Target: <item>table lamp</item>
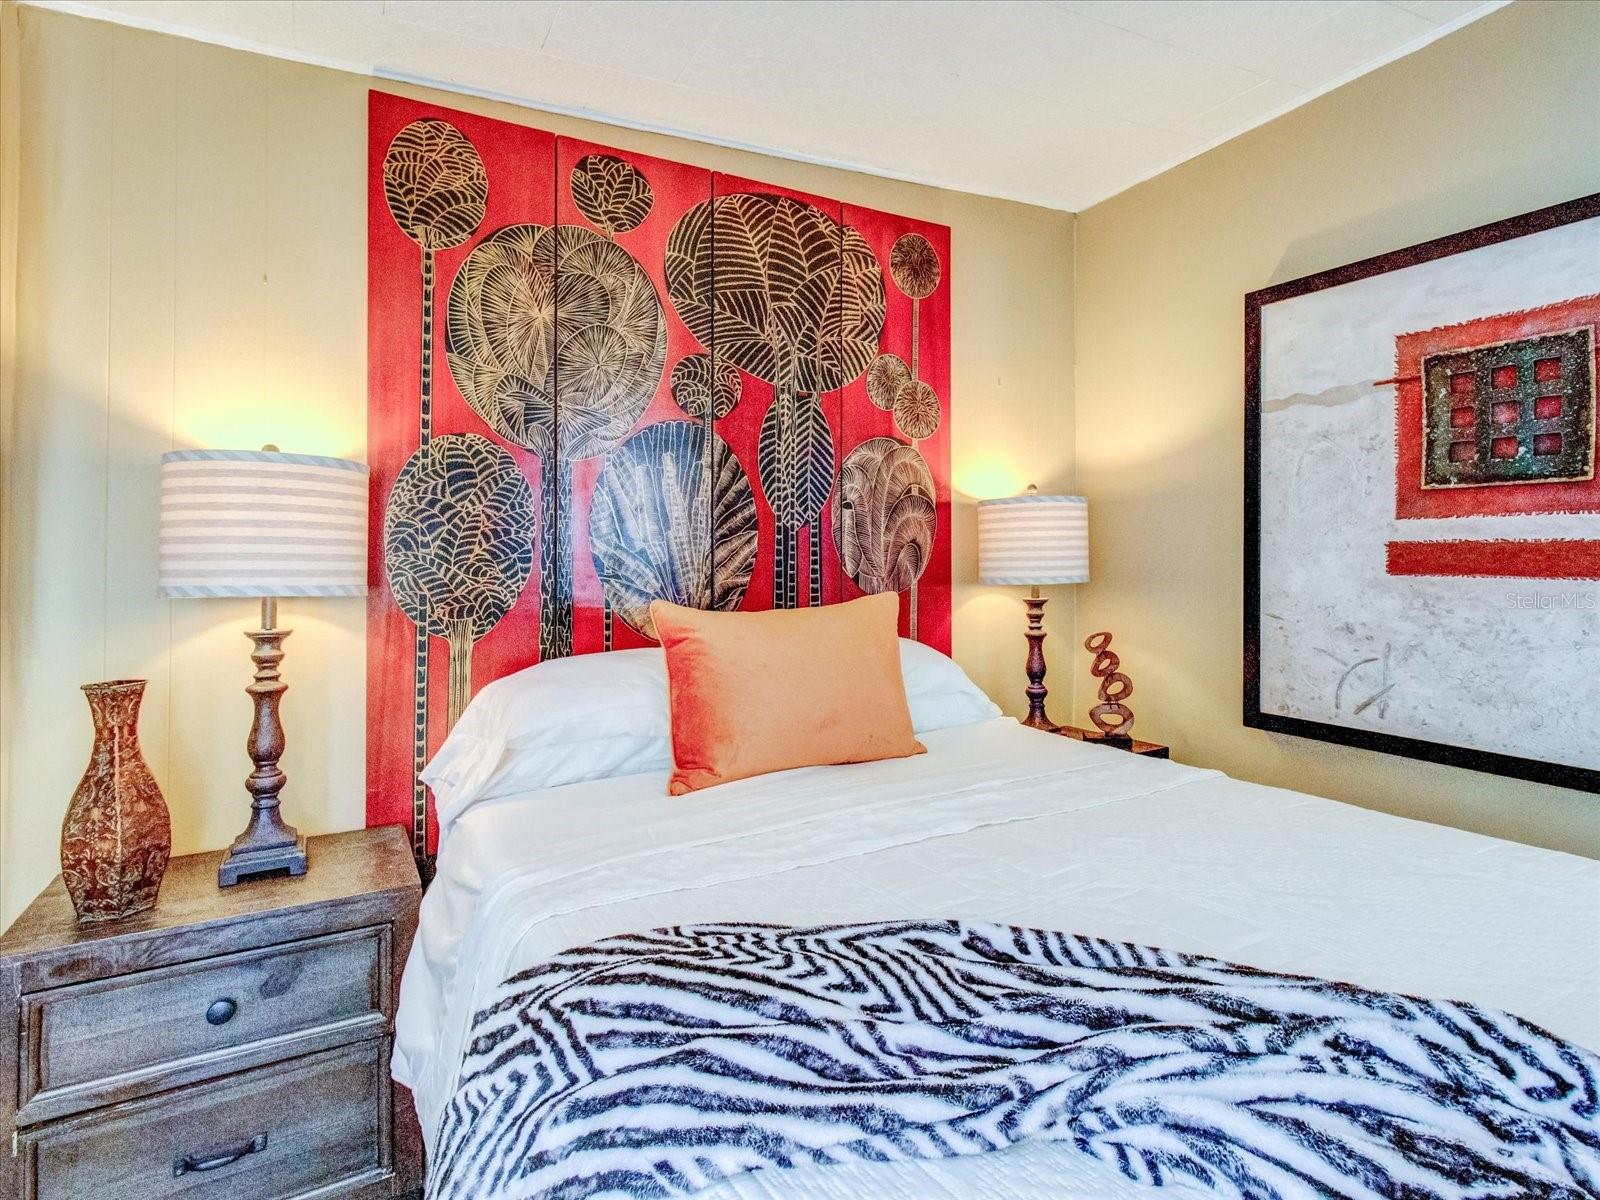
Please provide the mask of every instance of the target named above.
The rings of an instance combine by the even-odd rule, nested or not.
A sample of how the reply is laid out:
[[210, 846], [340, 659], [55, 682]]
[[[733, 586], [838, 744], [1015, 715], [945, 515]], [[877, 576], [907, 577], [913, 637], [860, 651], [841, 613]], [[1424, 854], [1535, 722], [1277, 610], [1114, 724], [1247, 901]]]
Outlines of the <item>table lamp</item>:
[[337, 458], [283, 453], [270, 444], [260, 451], [184, 450], [163, 455], [161, 471], [159, 582], [161, 596], [190, 599], [246, 597], [261, 598], [261, 628], [246, 633], [253, 643], [254, 682], [245, 690], [254, 700], [254, 717], [246, 747], [254, 766], [245, 783], [252, 800], [249, 823], [228, 851], [219, 870], [219, 885], [227, 888], [250, 876], [287, 871], [294, 876], [306, 872], [305, 837], [282, 819], [279, 796], [287, 777], [278, 765], [286, 745], [280, 718], [282, 643], [291, 631], [275, 625], [278, 597], [360, 596], [367, 588], [368, 472], [364, 464]]
[[1042, 647], [1045, 636], [1041, 623], [1046, 599], [1040, 596], [1040, 585], [1088, 582], [1087, 500], [1078, 496], [1039, 494], [1032, 484], [1024, 495], [978, 502], [979, 575], [983, 583], [993, 585], [1028, 585], [1031, 589], [1027, 602], [1028, 620], [1027, 695], [1030, 709], [1023, 725], [1053, 732], [1060, 728], [1046, 716], [1045, 660]]

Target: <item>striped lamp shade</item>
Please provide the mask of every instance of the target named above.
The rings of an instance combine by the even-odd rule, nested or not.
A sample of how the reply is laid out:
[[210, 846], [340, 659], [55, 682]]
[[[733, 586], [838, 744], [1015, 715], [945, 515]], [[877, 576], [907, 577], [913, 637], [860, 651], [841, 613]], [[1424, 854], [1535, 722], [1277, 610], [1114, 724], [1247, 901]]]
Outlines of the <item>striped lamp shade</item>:
[[165, 453], [161, 470], [159, 581], [161, 596], [182, 598], [352, 596], [366, 592], [367, 564], [368, 474], [365, 465], [345, 459], [267, 451], [187, 450]]
[[1087, 582], [1089, 578], [1087, 502], [1083, 497], [1030, 493], [1020, 496], [978, 502], [979, 573], [982, 583], [997, 585], [1037, 585]]

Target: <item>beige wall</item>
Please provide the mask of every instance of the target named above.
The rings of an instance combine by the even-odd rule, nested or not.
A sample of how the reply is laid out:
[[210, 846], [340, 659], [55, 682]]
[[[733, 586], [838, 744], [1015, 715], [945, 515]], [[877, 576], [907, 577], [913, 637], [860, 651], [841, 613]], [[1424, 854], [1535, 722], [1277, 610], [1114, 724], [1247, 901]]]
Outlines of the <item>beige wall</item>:
[[[20, 180], [20, 94], [19, 47], [15, 7], [0, 0], [0, 780], [5, 779], [11, 754], [3, 733], [10, 710], [6, 672], [14, 643], [6, 617], [5, 594], [10, 558], [3, 534], [9, 506], [3, 481], [10, 475], [16, 375], [16, 301], [17, 208]], [[0, 925], [4, 924], [3, 892], [0, 888]], [[3, 884], [4, 854], [0, 849], [0, 884]], [[4, 823], [4, 802], [0, 798], [0, 834]]]
[[[1079, 630], [1110, 629], [1138, 689], [1133, 706], [1145, 735], [1172, 742], [1176, 756], [1248, 778], [1532, 843], [1600, 856], [1600, 797], [1256, 731], [1241, 726], [1242, 298], [1250, 290], [1600, 190], [1600, 3], [1519, 3], [1220, 148], [1080, 214], [1077, 229], [1077, 484], [1092, 500], [1095, 576], [1078, 599]], [[1600, 686], [1592, 695], [1551, 697], [1553, 703], [1600, 704]]]
[[[143, 746], [173, 810], [177, 851], [223, 846], [243, 825], [250, 603], [160, 601], [154, 592], [158, 455], [172, 446], [254, 447], [268, 440], [294, 450], [363, 457], [365, 434], [365, 97], [372, 80], [6, 4], [7, 121], [19, 130], [16, 415], [4, 432], [3, 583], [0, 595], [0, 925], [11, 919], [54, 873], [60, 816], [88, 756], [90, 726], [78, 684], [118, 676], [148, 677]], [[437, 94], [444, 103], [949, 224], [953, 228], [954, 462], [957, 580], [974, 577], [972, 495], [1006, 494], [1033, 478], [1045, 489], [1071, 486], [1072, 216]], [[288, 815], [313, 833], [363, 822], [363, 605], [355, 601], [287, 601]], [[984, 687], [1015, 709], [1022, 653], [1020, 596], [957, 585], [956, 654]], [[1053, 614], [1062, 645], [1071, 641], [1070, 591]]]

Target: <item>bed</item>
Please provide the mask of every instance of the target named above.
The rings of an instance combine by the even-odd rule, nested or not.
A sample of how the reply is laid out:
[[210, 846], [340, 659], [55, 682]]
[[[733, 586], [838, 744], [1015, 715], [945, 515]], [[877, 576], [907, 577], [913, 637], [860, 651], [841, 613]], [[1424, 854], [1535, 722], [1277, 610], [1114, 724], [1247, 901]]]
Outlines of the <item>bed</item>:
[[[397, 1026], [395, 1076], [413, 1091], [430, 1150], [462, 1062], [474, 1014], [498, 982], [530, 963], [613, 934], [732, 919], [804, 925], [904, 917], [951, 917], [1089, 934], [1421, 996], [1464, 999], [1517, 1014], [1584, 1048], [1600, 1046], [1600, 862], [1412, 821], [1025, 729], [1008, 718], [993, 717], [919, 733], [929, 752], [915, 758], [784, 771], [669, 800], [662, 769], [497, 796], [451, 814], [405, 976]], [[1003, 1152], [956, 1159], [751, 1171], [699, 1194], [727, 1198], [1115, 1198], [1184, 1193], [1181, 1185], [1154, 1194], [1065, 1143], [1029, 1142]]]

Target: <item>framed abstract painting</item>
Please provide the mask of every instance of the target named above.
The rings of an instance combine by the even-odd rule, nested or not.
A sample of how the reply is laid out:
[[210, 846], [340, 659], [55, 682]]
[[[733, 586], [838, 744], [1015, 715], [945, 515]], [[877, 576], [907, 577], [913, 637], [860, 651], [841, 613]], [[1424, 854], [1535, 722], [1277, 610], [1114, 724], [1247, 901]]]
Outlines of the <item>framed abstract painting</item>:
[[1246, 403], [1244, 724], [1255, 727], [1590, 791], [1600, 791], [1600, 482], [1596, 472], [1596, 384], [1600, 361], [1600, 195], [1586, 197], [1258, 291], [1246, 297]]

